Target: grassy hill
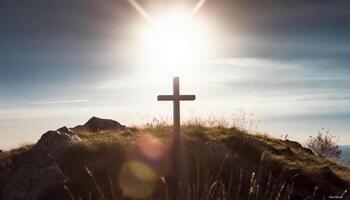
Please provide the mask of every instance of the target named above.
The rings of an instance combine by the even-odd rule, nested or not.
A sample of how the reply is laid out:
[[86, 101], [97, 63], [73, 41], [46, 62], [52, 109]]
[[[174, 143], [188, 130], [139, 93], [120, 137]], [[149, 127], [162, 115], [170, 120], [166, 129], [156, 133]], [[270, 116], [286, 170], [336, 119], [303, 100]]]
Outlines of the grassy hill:
[[[189, 124], [182, 127], [182, 141], [176, 154], [180, 157], [174, 165], [172, 142], [172, 126], [158, 124], [137, 128], [125, 128], [119, 129], [75, 132], [82, 139], [66, 146], [59, 154], [55, 155], [55, 161], [64, 175], [64, 180], [40, 192], [39, 198], [62, 199], [326, 199], [338, 196], [345, 198], [350, 197], [347, 191], [350, 181], [350, 169], [314, 155], [310, 150], [303, 147], [297, 142], [272, 138], [265, 135], [251, 134], [236, 129], [217, 126], [210, 127], [199, 124]], [[15, 171], [21, 164], [21, 159], [33, 146], [29, 145], [21, 148], [6, 152], [0, 153], [0, 191], [5, 187], [7, 179], [12, 177], [11, 173], [1, 176], [4, 171]], [[2, 199], [7, 199], [3, 192]]]

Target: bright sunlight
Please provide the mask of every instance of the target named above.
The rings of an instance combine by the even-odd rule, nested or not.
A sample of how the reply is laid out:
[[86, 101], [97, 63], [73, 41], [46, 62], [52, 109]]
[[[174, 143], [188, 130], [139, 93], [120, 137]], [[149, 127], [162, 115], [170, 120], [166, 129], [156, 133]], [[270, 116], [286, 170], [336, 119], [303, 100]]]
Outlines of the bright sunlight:
[[191, 13], [186, 13], [179, 11], [172, 12], [169, 12], [158, 16], [153, 19], [152, 24], [145, 29], [142, 33], [143, 46], [146, 59], [148, 65], [164, 73], [173, 75], [177, 74], [188, 73], [190, 69], [195, 67], [199, 62], [203, 60], [208, 53], [207, 46], [208, 41], [205, 27], [195, 19]]

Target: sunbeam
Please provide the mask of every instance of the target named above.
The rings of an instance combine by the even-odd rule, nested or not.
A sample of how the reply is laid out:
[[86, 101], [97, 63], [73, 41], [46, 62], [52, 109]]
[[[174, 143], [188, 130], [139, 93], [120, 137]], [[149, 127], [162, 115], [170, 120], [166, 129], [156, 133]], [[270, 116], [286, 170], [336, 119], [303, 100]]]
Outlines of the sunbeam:
[[128, 1], [132, 7], [134, 7], [141, 16], [147, 21], [151, 24], [153, 24], [153, 21], [149, 14], [144, 10], [140, 4], [139, 4], [134, 0], [128, 0]]
[[192, 15], [195, 15], [207, 1], [208, 0], [202, 0], [198, 1], [198, 2], [195, 6], [192, 11]]

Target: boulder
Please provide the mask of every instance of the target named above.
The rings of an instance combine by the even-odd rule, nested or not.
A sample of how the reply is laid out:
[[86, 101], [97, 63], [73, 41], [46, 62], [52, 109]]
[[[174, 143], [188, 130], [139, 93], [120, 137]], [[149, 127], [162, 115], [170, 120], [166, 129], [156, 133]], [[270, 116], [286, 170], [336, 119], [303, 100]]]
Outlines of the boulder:
[[91, 119], [87, 121], [84, 125], [80, 125], [70, 129], [72, 130], [72, 131], [77, 133], [90, 132], [95, 132], [113, 130], [125, 130], [126, 128], [127, 127], [123, 125], [116, 121], [109, 119], [105, 119], [94, 117], [91, 118]]
[[8, 181], [3, 190], [2, 195], [2, 200], [37, 200], [40, 194], [48, 188], [54, 186], [62, 184], [65, 179], [65, 177], [62, 171], [55, 161], [49, 156], [44, 154], [35, 154], [27, 154], [25, 159], [21, 164], [19, 168], [12, 171], [9, 177]]
[[80, 138], [77, 135], [71, 134], [65, 132], [61, 132], [57, 130], [58, 131], [49, 131], [42, 135], [40, 139], [34, 147], [33, 147], [32, 151], [43, 151], [48, 153], [53, 156], [56, 156], [61, 153], [61, 152], [66, 146], [76, 142], [80, 142]]
[[[53, 187], [59, 188], [59, 187], [63, 188], [63, 184], [66, 177], [56, 161], [56, 159], [65, 148], [69, 145], [80, 141], [79, 136], [68, 134], [66, 129], [60, 129], [56, 131], [49, 131], [42, 135], [42, 136], [35, 146], [22, 156], [19, 162], [18, 168], [12, 169], [8, 175], [7, 183], [5, 185], [2, 192], [2, 200], [35, 200], [39, 198], [41, 194], [45, 193], [48, 190]], [[62, 199], [69, 199], [63, 196]]]
[[59, 132], [64, 133], [65, 133], [69, 135], [74, 135], [74, 134], [70, 129], [65, 126], [63, 127], [62, 127], [56, 130]]

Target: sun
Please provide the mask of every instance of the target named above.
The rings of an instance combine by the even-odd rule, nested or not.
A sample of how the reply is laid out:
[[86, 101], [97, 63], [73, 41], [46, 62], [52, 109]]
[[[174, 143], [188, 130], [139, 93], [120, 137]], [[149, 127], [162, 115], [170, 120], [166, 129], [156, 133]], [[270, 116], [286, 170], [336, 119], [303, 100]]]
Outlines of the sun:
[[195, 20], [191, 14], [178, 11], [168, 12], [153, 18], [152, 25], [143, 31], [143, 51], [149, 66], [155, 67], [159, 70], [174, 75], [178, 75], [196, 65], [201, 61], [206, 53], [205, 42], [205, 30], [197, 20]]

